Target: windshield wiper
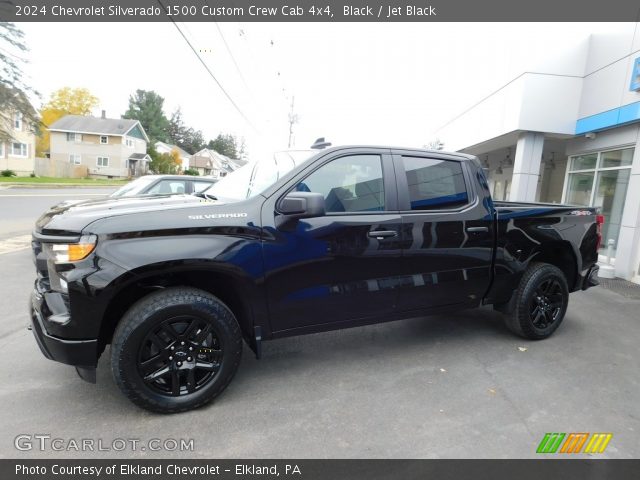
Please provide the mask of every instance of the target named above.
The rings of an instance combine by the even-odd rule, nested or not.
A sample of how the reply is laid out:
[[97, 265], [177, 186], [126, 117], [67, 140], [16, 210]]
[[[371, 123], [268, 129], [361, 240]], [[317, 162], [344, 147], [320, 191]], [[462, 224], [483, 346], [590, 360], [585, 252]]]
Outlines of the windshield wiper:
[[191, 194], [201, 198], [217, 201], [219, 199], [215, 196], [210, 194], [208, 194], [205, 192], [195, 192]]

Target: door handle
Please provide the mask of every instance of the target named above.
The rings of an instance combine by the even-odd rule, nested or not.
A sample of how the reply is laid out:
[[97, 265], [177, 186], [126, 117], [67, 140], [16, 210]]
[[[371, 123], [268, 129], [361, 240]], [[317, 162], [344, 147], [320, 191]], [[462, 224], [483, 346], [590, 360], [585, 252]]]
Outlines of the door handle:
[[489, 232], [488, 227], [484, 226], [478, 226], [476, 227], [467, 227], [466, 230], [467, 232], [472, 233], [485, 232]]
[[394, 237], [398, 235], [399, 234], [395, 231], [370, 231], [369, 233], [368, 231], [368, 236], [372, 238], [376, 238], [378, 240], [382, 240], [385, 238]]

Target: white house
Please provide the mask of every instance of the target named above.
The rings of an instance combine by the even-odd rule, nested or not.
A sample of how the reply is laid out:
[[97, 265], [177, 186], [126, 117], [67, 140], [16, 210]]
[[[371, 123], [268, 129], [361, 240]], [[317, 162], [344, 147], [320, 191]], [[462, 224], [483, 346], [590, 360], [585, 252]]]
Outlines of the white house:
[[216, 178], [221, 178], [244, 165], [246, 161], [238, 159], [232, 159], [211, 149], [205, 148], [193, 155], [191, 164], [193, 169], [196, 169], [202, 175], [210, 176]]

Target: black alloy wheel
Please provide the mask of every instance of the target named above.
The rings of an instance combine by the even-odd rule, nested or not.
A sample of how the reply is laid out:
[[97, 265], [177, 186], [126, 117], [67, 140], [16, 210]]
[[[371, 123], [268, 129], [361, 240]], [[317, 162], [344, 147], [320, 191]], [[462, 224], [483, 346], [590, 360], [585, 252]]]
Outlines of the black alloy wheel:
[[211, 324], [205, 320], [195, 317], [184, 316], [167, 319], [149, 332], [141, 344], [138, 356], [138, 371], [146, 383], [158, 393], [173, 396], [186, 395], [204, 387], [219, 371], [223, 354], [222, 345]]
[[558, 320], [563, 306], [563, 298], [562, 287], [558, 279], [552, 277], [543, 281], [535, 291], [531, 298], [530, 313], [530, 317], [533, 324], [536, 328], [545, 329]]

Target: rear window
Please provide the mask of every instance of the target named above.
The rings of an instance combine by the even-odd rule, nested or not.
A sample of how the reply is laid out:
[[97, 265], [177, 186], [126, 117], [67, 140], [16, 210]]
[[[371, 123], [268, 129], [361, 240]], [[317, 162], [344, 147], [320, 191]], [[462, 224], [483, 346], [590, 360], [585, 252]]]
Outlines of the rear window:
[[405, 156], [403, 161], [408, 183], [411, 210], [432, 210], [456, 208], [468, 204], [468, 196], [462, 168], [460, 162], [437, 159]]

